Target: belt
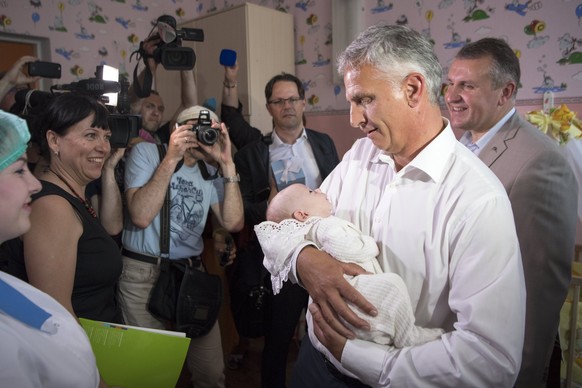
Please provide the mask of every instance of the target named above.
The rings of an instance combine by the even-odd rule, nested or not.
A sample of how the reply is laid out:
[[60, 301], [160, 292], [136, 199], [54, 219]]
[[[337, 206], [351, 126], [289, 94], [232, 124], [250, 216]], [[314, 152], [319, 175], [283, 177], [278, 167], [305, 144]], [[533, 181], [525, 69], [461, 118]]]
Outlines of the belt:
[[369, 388], [371, 387], [363, 383], [359, 380], [348, 376], [343, 374], [322, 354], [326, 368], [336, 379], [344, 383], [347, 387], [352, 388]]
[[162, 261], [177, 262], [181, 262], [190, 261], [193, 265], [197, 265], [201, 262], [200, 256], [193, 256], [188, 258], [180, 259], [169, 259], [158, 257], [151, 256], [135, 252], [122, 248], [121, 253], [122, 255], [130, 258], [136, 260], [148, 263], [153, 264], [159, 265]]

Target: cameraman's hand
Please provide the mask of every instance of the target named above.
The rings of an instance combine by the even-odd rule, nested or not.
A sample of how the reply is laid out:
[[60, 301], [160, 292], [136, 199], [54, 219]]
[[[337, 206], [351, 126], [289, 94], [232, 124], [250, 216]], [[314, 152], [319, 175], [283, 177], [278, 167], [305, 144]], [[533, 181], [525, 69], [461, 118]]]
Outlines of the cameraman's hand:
[[227, 243], [226, 241], [228, 237], [232, 242], [232, 238], [229, 232], [223, 229], [213, 232], [213, 240], [215, 252], [217, 257], [221, 258], [221, 266], [227, 266], [233, 264], [236, 257], [236, 244], [232, 243], [230, 244], [230, 248], [226, 262], [222, 262], [222, 257], [227, 249]]
[[154, 58], [154, 52], [162, 42], [158, 34], [156, 34], [149, 37], [149, 38], [142, 42], [141, 47], [145, 53], [147, 64], [153, 74], [157, 68], [157, 64]]
[[187, 124], [179, 126], [177, 123], [175, 129], [170, 136], [166, 157], [177, 164], [184, 156], [187, 149], [193, 147], [197, 147], [199, 143], [198, 143], [196, 139], [196, 134], [191, 130], [193, 125]]
[[125, 148], [119, 148], [115, 149], [112, 149], [111, 152], [109, 156], [106, 160], [103, 167], [105, 169], [109, 169], [113, 170], [122, 158], [125, 152]]
[[23, 56], [14, 63], [12, 67], [4, 76], [1, 80], [6, 82], [12, 86], [28, 84], [38, 81], [41, 78], [37, 76], [32, 77], [28, 75], [27, 68], [27, 63], [39, 60], [35, 57], [31, 56]]

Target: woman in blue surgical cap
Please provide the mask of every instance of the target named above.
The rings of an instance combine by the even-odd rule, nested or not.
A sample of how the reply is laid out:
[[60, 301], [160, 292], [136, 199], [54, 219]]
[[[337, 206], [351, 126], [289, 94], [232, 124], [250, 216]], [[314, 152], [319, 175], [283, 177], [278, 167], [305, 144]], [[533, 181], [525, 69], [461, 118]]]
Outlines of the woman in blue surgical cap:
[[[99, 387], [100, 381], [95, 359], [88, 339], [84, 331], [72, 315], [52, 297], [22, 281], [6, 273], [0, 271], [0, 387]], [[25, 121], [11, 114], [0, 111], [0, 242], [14, 238], [28, 231], [30, 227], [31, 195], [41, 190], [41, 183], [32, 175], [27, 166], [26, 150], [30, 135]]]

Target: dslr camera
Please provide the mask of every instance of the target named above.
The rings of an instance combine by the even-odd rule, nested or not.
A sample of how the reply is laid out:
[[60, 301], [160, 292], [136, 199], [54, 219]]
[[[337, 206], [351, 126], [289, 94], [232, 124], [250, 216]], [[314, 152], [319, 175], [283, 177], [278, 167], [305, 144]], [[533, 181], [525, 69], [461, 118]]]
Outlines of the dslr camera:
[[200, 111], [197, 124], [193, 126], [191, 130], [195, 132], [198, 141], [203, 144], [207, 145], [211, 145], [215, 144], [218, 140], [220, 133], [218, 129], [211, 127], [212, 122], [210, 116], [210, 112], [207, 110]]
[[156, 24], [161, 42], [158, 47], [154, 50], [153, 56], [156, 63], [161, 63], [166, 70], [192, 70], [195, 64], [196, 57], [193, 49], [188, 47], [182, 47], [182, 40], [191, 41], [204, 41], [204, 35], [203, 30], [199, 29], [188, 28], [176, 29], [176, 19], [169, 15], [162, 15], [157, 20]]

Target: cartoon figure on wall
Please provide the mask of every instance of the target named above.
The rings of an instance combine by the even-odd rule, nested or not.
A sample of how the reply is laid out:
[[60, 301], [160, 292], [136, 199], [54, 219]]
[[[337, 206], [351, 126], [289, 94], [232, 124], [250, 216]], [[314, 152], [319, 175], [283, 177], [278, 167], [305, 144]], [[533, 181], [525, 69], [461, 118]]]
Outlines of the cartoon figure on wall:
[[79, 58], [80, 55], [79, 54], [74, 52], [74, 50], [68, 50], [64, 48], [57, 48], [56, 50], [55, 48], [55, 53], [59, 55], [68, 61], [69, 61], [73, 58]]
[[83, 75], [84, 71], [82, 67], [78, 65], [74, 65], [74, 66], [70, 68], [70, 73], [74, 76], [76, 80], [79, 80], [82, 75]]
[[539, 47], [546, 43], [549, 39], [549, 35], [541, 36], [536, 35], [545, 30], [546, 26], [546, 22], [539, 20], [533, 20], [532, 22], [524, 27], [524, 31], [526, 35], [532, 36], [533, 34], [533, 39], [527, 43], [528, 48], [534, 48]]
[[302, 82], [303, 88], [305, 92], [307, 92], [311, 89], [316, 87], [317, 85], [316, 81], [312, 80], [307, 80]]
[[35, 12], [33, 12], [31, 16], [31, 17], [33, 21], [35, 29], [36, 27], [36, 23], [40, 20], [40, 16], [39, 13]]
[[382, 0], [377, 0], [377, 4], [376, 7], [371, 8], [371, 13], [373, 14], [377, 14], [386, 12], [392, 9], [393, 8], [393, 4], [391, 3], [387, 4]]
[[446, 9], [450, 7], [454, 2], [456, 0], [441, 0], [438, 5], [438, 9]]
[[428, 23], [428, 27], [425, 29], [421, 30], [422, 35], [426, 37], [431, 43], [433, 45], [435, 44], [435, 40], [432, 38], [431, 31], [431, 27], [430, 25], [434, 15], [434, 12], [431, 10], [427, 10], [425, 13], [425, 19]]
[[75, 33], [75, 37], [78, 39], [87, 40], [93, 40], [95, 39], [95, 35], [91, 33], [89, 33], [85, 27], [83, 25], [82, 20], [80, 12], [77, 16], [77, 24], [78, 24], [80, 28], [80, 32]]
[[318, 15], [312, 14], [306, 19], [306, 24], [309, 26], [308, 31], [308, 35], [313, 35], [317, 34], [320, 28], [320, 27], [317, 23], [318, 19]]
[[321, 53], [319, 49], [319, 45], [316, 41], [316, 43], [314, 47], [314, 52], [316, 53], [317, 59], [316, 61], [312, 62], [312, 66], [315, 67], [319, 67], [327, 65], [330, 63], [330, 59], [326, 59]]
[[325, 31], [325, 35], [326, 39], [325, 40], [324, 45], [328, 46], [332, 45], [333, 41], [333, 28], [331, 23], [327, 23], [324, 27]]
[[508, 11], [516, 12], [519, 16], [526, 16], [528, 10], [537, 10], [541, 9], [543, 5], [542, 5], [541, 1], [536, 1], [530, 0], [520, 3], [519, 0], [512, 0], [510, 3], [506, 4], [505, 9]]
[[141, 4], [142, 3], [140, 0], [136, 0], [135, 4], [132, 5], [132, 9], [139, 11], [147, 11], [148, 9], [148, 7]]
[[408, 19], [406, 15], [404, 13], [397, 18], [396, 23], [397, 25], [401, 25], [401, 26], [409, 24], [408, 23]]
[[304, 49], [305, 37], [306, 36], [302, 35], [299, 38], [299, 46], [300, 48], [296, 51], [295, 60], [295, 65], [299, 65], [306, 64], [307, 62], [304, 56]]
[[285, 1], [283, 0], [275, 0], [274, 2], [273, 0], [274, 7], [276, 10], [287, 13], [289, 12], [289, 10], [288, 6], [285, 5]]
[[447, 25], [447, 29], [451, 31], [451, 39], [449, 42], [445, 42], [443, 45], [445, 49], [455, 49], [459, 48], [463, 46], [471, 40], [467, 38], [467, 39], [463, 40], [460, 35], [460, 34], [455, 31], [454, 24], [454, 18], [452, 14], [449, 20], [449, 24]]
[[107, 16], [100, 15], [103, 11], [102, 7], [101, 7], [94, 2], [90, 1], [87, 3], [90, 14], [89, 21], [91, 21], [97, 23], [105, 24], [109, 21]]
[[318, 103], [319, 102], [319, 98], [317, 95], [313, 94], [307, 99], [308, 104], [312, 107], [314, 108]]
[[[543, 80], [541, 85], [533, 88], [535, 94], [543, 94], [546, 92], [552, 92], [556, 93], [566, 91], [567, 87], [566, 83], [562, 82], [560, 86], [556, 86], [554, 79], [547, 73], [547, 64], [543, 64], [537, 68], [538, 72], [542, 73]], [[540, 61], [541, 62], [543, 61], [543, 57]]]
[[305, 1], [300, 1], [295, 4], [296, 8], [298, 8], [306, 12], [308, 7], [312, 7], [315, 5], [315, 1], [309, 0]]
[[117, 23], [121, 25], [124, 29], [128, 29], [130, 27], [134, 28], [135, 27], [135, 23], [131, 22], [131, 20], [130, 19], [126, 19], [122, 17], [116, 17], [115, 20]]
[[60, 2], [58, 4], [58, 8], [60, 13], [59, 15], [55, 15], [55, 21], [53, 26], [49, 26], [49, 30], [53, 31], [66, 32], [67, 32], [67, 29], [64, 25], [63, 18], [63, 11], [65, 7], [64, 3]]
[[108, 51], [106, 47], [104, 46], [102, 46], [98, 51], [98, 55], [103, 58], [106, 58], [108, 55]]
[[486, 10], [478, 8], [478, 4], [485, 0], [464, 0], [464, 6], [466, 11], [466, 15], [463, 21], [467, 22], [472, 21], [476, 21], [490, 18], [490, 14], [494, 12], [494, 8], [488, 7]]
[[576, 50], [578, 46], [582, 46], [582, 40], [574, 37], [567, 33], [558, 38], [559, 46], [562, 56], [563, 57], [556, 62], [562, 65], [571, 64], [578, 64], [582, 63], [582, 52]]

